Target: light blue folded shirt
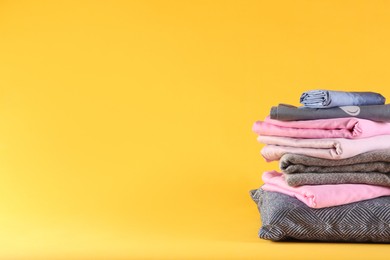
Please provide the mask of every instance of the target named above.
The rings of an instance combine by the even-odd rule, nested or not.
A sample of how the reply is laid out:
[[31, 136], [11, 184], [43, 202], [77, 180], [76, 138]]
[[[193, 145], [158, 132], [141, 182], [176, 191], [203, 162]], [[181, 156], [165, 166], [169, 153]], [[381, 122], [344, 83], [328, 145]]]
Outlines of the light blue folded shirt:
[[373, 92], [348, 92], [340, 91], [318, 90], [312, 90], [302, 93], [300, 98], [300, 102], [304, 107], [315, 108], [327, 108], [343, 106], [353, 106], [376, 105], [381, 105], [385, 104], [385, 98], [381, 94]]

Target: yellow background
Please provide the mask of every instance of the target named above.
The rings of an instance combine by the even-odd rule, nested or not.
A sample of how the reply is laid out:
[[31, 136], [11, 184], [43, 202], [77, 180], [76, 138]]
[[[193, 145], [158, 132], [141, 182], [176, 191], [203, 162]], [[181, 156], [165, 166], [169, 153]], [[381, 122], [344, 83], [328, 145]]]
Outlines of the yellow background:
[[259, 154], [260, 146], [251, 131], [252, 123], [267, 116], [270, 106], [280, 103], [298, 104], [299, 95], [305, 90], [321, 88], [354, 91], [378, 91], [390, 99], [390, 1], [316, 1], [301, 1], [0, 1], [0, 259], [303, 259], [387, 259], [390, 251], [388, 245], [313, 243], [275, 243], [258, 239], [259, 217], [255, 204], [250, 200], [248, 190], [259, 187], [261, 171], [278, 168], [276, 163], [266, 164]]

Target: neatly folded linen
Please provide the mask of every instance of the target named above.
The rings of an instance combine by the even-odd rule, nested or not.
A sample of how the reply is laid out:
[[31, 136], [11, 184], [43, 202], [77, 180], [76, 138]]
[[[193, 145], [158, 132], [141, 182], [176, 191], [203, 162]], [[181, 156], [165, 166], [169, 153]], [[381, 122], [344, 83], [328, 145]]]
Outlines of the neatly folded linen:
[[343, 106], [352, 106], [375, 105], [381, 105], [385, 103], [385, 98], [381, 94], [373, 92], [347, 92], [341, 91], [319, 90], [312, 90], [302, 93], [300, 99], [300, 103], [306, 107], [319, 108], [325, 108]]
[[381, 135], [372, 137], [357, 139], [334, 138], [330, 139], [301, 139], [285, 137], [271, 136], [258, 136], [257, 140], [262, 143], [267, 144], [261, 151], [262, 156], [268, 161], [279, 160], [285, 153], [291, 153], [326, 159], [343, 159], [352, 157], [362, 153], [377, 150], [390, 149], [390, 135]]
[[263, 121], [258, 121], [254, 123], [252, 130], [259, 135], [274, 136], [305, 138], [345, 138], [352, 139], [363, 138], [380, 135], [390, 134], [390, 123], [370, 121], [365, 119], [353, 118], [322, 119], [317, 120], [297, 121], [285, 121], [273, 120], [268, 117]]
[[284, 121], [307, 120], [325, 119], [332, 118], [356, 117], [370, 120], [377, 121], [390, 122], [390, 104], [384, 105], [351, 106], [347, 106], [328, 108], [325, 109], [321, 108], [314, 108], [298, 107], [282, 104], [280, 104], [271, 108], [270, 117], [272, 119], [280, 120]]
[[312, 208], [322, 208], [336, 206], [369, 199], [390, 195], [390, 187], [379, 186], [363, 184], [347, 184], [325, 185], [307, 185], [296, 187], [292, 187], [287, 184], [282, 173], [274, 171], [264, 172], [262, 178], [265, 184], [261, 188], [267, 191], [279, 192], [296, 198], [303, 202], [308, 206]]
[[386, 196], [339, 206], [319, 209], [312, 209], [296, 198], [281, 193], [265, 191], [261, 189], [253, 190], [249, 193], [257, 205], [261, 215], [262, 225], [258, 234], [260, 238], [277, 241], [294, 239], [312, 241], [367, 242], [373, 242], [390, 243], [390, 197]]
[[348, 173], [344, 172], [342, 173], [310, 173], [288, 174], [284, 174], [285, 182], [290, 186], [314, 185], [335, 184], [365, 184], [385, 186], [390, 187], [390, 173], [366, 172], [356, 172]]
[[363, 172], [367, 173], [371, 172], [386, 173], [390, 173], [390, 149], [383, 150], [378, 150], [360, 154], [350, 158], [338, 160], [332, 160], [312, 157], [304, 155], [294, 154], [284, 154], [279, 161], [279, 166], [283, 173], [291, 174], [306, 173], [344, 173]]

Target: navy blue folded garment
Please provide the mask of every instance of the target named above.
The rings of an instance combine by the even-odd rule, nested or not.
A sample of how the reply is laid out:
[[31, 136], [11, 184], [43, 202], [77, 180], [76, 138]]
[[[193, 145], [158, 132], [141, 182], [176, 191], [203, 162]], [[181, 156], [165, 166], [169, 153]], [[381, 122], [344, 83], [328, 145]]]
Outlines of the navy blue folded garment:
[[326, 108], [344, 106], [353, 106], [376, 105], [381, 105], [385, 104], [385, 98], [381, 94], [373, 92], [348, 92], [340, 91], [318, 90], [312, 90], [302, 93], [300, 98], [300, 102], [304, 107], [317, 108]]

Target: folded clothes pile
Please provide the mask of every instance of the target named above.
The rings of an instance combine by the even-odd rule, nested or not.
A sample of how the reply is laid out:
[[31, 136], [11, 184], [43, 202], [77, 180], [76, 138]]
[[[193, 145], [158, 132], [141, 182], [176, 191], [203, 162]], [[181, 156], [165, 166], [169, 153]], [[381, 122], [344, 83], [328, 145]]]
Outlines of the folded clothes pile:
[[256, 202], [261, 215], [262, 223], [258, 237], [275, 241], [292, 239], [307, 240], [358, 242], [390, 242], [390, 105], [385, 105], [385, 99], [381, 94], [370, 92], [349, 92], [318, 90], [302, 93], [300, 100], [303, 107], [296, 108], [290, 105], [281, 105], [271, 108], [270, 116], [263, 121], [254, 122], [253, 131], [258, 134], [257, 140], [265, 145], [260, 153], [266, 161], [279, 161], [280, 172], [274, 171], [264, 172], [262, 176], [264, 184], [259, 188], [250, 192], [252, 199]]

